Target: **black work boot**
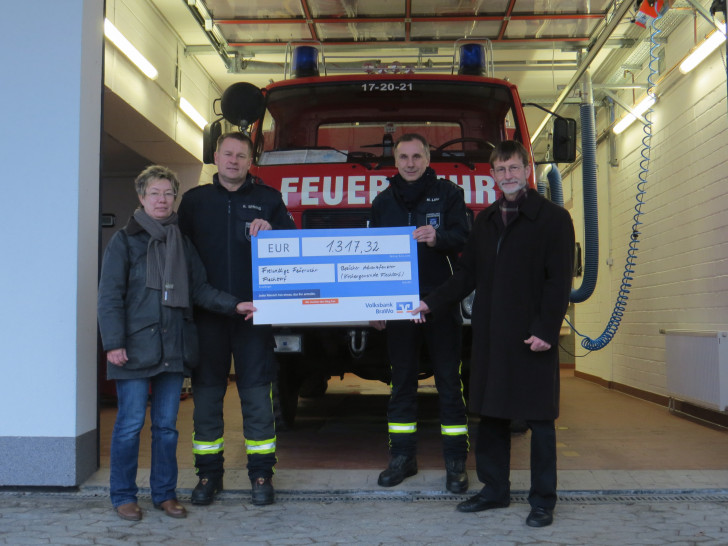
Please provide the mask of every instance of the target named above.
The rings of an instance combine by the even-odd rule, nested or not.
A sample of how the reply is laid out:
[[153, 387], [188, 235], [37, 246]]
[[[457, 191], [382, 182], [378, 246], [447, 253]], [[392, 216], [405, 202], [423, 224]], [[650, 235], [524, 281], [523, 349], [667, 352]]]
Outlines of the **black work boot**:
[[201, 477], [198, 483], [192, 492], [191, 497], [191, 503], [197, 505], [208, 505], [212, 503], [217, 493], [219, 493], [223, 488], [223, 482], [222, 477], [218, 478], [213, 478]]
[[252, 504], [257, 506], [268, 505], [274, 503], [274, 489], [272, 483], [272, 478], [266, 478], [260, 477], [251, 479]]
[[465, 459], [449, 459], [445, 461], [446, 471], [446, 489], [451, 492], [457, 494], [466, 492], [469, 486], [468, 475], [465, 466]]
[[378, 485], [385, 487], [391, 487], [400, 483], [406, 478], [414, 475], [418, 472], [416, 459], [414, 456], [400, 455], [396, 455], [391, 458], [387, 469], [380, 473], [378, 480]]

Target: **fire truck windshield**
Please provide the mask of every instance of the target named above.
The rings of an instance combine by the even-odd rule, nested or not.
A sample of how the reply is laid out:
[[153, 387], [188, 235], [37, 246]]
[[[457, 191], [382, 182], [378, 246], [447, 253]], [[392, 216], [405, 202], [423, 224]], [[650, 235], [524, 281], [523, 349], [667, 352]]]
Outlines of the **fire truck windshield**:
[[393, 145], [402, 134], [416, 132], [426, 137], [431, 146], [431, 162], [487, 162], [493, 146], [501, 140], [527, 133], [522, 116], [517, 115], [514, 103], [515, 88], [506, 83], [479, 78], [454, 78], [450, 76], [411, 76], [405, 77], [352, 78], [334, 77], [319, 81], [309, 77], [299, 83], [293, 80], [271, 85], [267, 90], [265, 117], [257, 129], [262, 133], [259, 165], [314, 163], [392, 163]]

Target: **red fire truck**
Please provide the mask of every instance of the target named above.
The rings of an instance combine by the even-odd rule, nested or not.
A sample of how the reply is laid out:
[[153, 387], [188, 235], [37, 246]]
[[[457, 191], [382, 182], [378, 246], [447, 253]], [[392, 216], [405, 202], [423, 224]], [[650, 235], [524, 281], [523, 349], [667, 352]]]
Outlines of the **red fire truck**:
[[[280, 192], [299, 229], [368, 227], [371, 202], [388, 184], [387, 178], [395, 174], [393, 144], [403, 133], [420, 133], [431, 143], [431, 166], [439, 176], [462, 186], [468, 211], [472, 218], [500, 197], [490, 172], [489, 155], [495, 144], [504, 139], [517, 139], [531, 150], [526, 121], [517, 88], [509, 82], [487, 76], [486, 50], [481, 43], [468, 43], [455, 50], [451, 74], [417, 73], [396, 62], [387, 67], [366, 65], [357, 75], [320, 75], [318, 47], [306, 45], [291, 50], [292, 67], [287, 78], [260, 89], [248, 83], [235, 84], [226, 90], [220, 102], [223, 117], [234, 126], [249, 130], [255, 146], [255, 165], [250, 171]], [[290, 325], [276, 327], [277, 354], [280, 367], [279, 386], [282, 410], [288, 423], [294, 419], [299, 394], [322, 394], [329, 379], [350, 372], [364, 378], [389, 382], [390, 370], [383, 335], [364, 323]], [[573, 119], [571, 123], [555, 123], [553, 148], [556, 162], [563, 161], [575, 144]], [[220, 119], [205, 130], [205, 162], [212, 163], [215, 140], [222, 130]], [[461, 304], [465, 320], [463, 364], [467, 370], [470, 343], [469, 312], [472, 297]], [[423, 350], [422, 378], [432, 373]], [[530, 183], [535, 187], [533, 168]]]

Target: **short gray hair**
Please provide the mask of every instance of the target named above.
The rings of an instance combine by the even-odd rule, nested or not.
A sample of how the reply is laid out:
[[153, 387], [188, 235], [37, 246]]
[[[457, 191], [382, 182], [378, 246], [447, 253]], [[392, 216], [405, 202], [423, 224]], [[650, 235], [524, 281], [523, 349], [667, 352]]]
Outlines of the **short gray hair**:
[[163, 179], [171, 182], [174, 193], [176, 198], [178, 193], [180, 184], [175, 172], [168, 168], [160, 165], [152, 165], [147, 167], [139, 174], [135, 180], [135, 188], [137, 193], [140, 197], [144, 197], [149, 182], [155, 179]]

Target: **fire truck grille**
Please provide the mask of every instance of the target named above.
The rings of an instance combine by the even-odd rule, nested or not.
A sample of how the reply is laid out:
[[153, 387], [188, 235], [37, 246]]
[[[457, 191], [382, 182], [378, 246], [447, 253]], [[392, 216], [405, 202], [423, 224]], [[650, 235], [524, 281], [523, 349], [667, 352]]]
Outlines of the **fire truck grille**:
[[307, 229], [328, 229], [351, 228], [364, 228], [368, 227], [370, 215], [370, 209], [327, 210], [323, 211], [319, 210], [307, 210], [302, 213], [302, 228]]

